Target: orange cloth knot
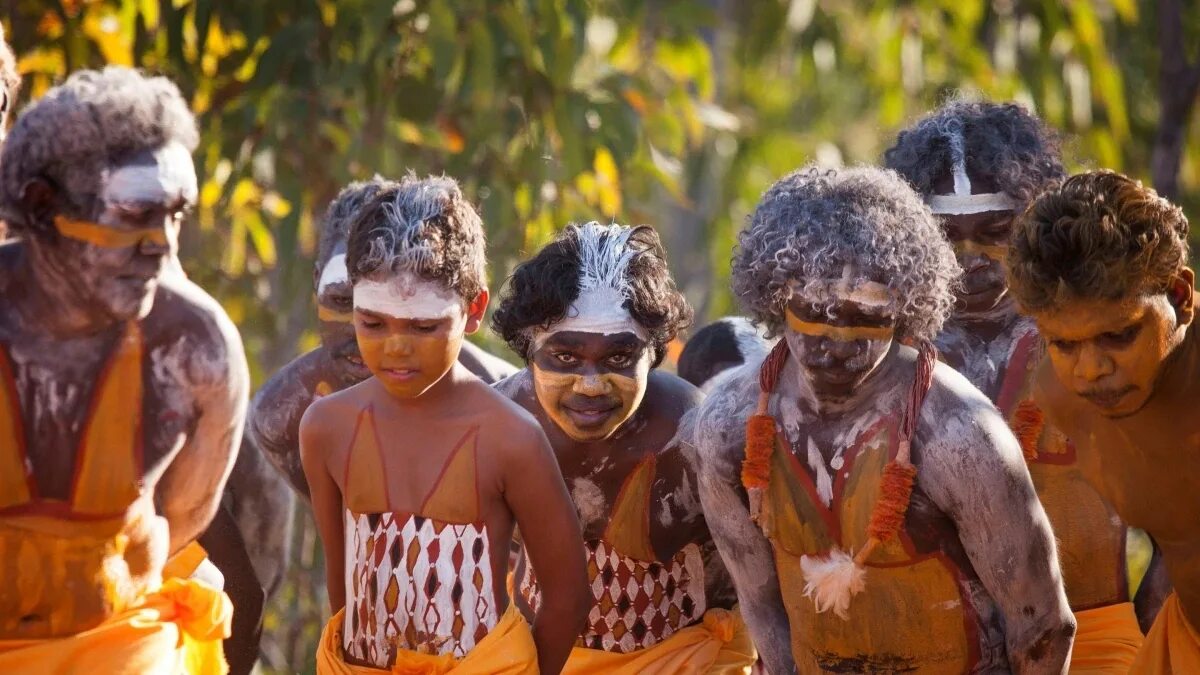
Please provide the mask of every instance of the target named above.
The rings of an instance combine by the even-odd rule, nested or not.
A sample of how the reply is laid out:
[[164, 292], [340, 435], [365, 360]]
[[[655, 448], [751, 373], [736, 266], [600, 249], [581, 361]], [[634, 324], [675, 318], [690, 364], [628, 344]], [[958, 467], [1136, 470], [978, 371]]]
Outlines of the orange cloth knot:
[[200, 581], [175, 578], [165, 580], [157, 595], [170, 600], [174, 606], [176, 621], [187, 635], [199, 641], [221, 640], [231, 636], [232, 604], [227, 595]]
[[770, 459], [774, 449], [775, 420], [770, 415], [755, 415], [750, 417], [747, 423], [747, 436], [741, 478], [744, 487], [766, 489], [769, 484], [770, 470]]
[[452, 671], [458, 663], [451, 653], [438, 656], [417, 653], [404, 650], [397, 650], [396, 659], [389, 671], [392, 675], [444, 675]]
[[914, 465], [908, 464], [902, 465], [894, 461], [887, 463], [882, 476], [878, 501], [873, 509], [867, 531], [868, 535], [882, 542], [888, 541], [899, 531], [904, 521], [917, 471]]
[[1012, 416], [1010, 426], [1014, 434], [1019, 441], [1024, 456], [1027, 461], [1036, 460], [1039, 454], [1039, 444], [1045, 425], [1044, 414], [1032, 400], [1026, 400], [1019, 403]]
[[707, 611], [703, 617], [703, 627], [722, 643], [728, 643], [734, 638], [736, 629], [734, 615], [726, 609], [714, 608]]

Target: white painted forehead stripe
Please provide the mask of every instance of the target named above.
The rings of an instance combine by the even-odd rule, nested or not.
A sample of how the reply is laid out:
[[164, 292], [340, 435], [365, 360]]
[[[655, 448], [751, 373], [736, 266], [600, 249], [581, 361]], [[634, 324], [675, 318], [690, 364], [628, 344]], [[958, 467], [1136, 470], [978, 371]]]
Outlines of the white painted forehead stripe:
[[609, 287], [602, 287], [581, 293], [568, 310], [565, 318], [544, 330], [535, 330], [532, 335], [534, 350], [540, 349], [551, 336], [560, 332], [578, 332], [602, 335], [612, 335], [629, 332], [646, 342], [648, 336], [645, 330], [629, 313], [623, 306], [625, 299], [616, 289]]
[[995, 211], [1015, 211], [1019, 206], [1018, 202], [1004, 192], [972, 194], [972, 185], [967, 172], [964, 140], [960, 132], [956, 131], [949, 136], [953, 159], [952, 171], [954, 186], [954, 193], [950, 195], [932, 195], [928, 200], [932, 213], [940, 215], [967, 215]]
[[891, 290], [885, 285], [877, 282], [861, 280], [854, 282], [843, 279], [823, 279], [813, 287], [806, 288], [804, 283], [795, 281], [791, 283], [792, 292], [798, 296], [818, 302], [834, 299], [852, 302], [865, 307], [884, 308], [894, 305]]
[[318, 293], [324, 291], [330, 284], [345, 282], [349, 280], [345, 253], [340, 253], [331, 257], [323, 269], [318, 285]]
[[432, 282], [421, 280], [408, 280], [401, 282], [394, 280], [383, 282], [364, 280], [353, 286], [354, 307], [396, 318], [409, 319], [438, 319], [456, 316], [462, 312], [462, 301], [452, 292]]
[[160, 203], [182, 197], [189, 202], [195, 202], [198, 190], [196, 174], [192, 158], [186, 147], [176, 141], [159, 148], [153, 154], [155, 164], [139, 164], [120, 166], [105, 173], [103, 199], [107, 205], [146, 203]]

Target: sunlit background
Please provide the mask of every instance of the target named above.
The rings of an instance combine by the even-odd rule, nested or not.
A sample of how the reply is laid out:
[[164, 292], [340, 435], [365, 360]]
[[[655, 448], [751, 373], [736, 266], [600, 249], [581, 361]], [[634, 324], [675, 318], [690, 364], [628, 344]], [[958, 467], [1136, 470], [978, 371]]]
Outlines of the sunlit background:
[[[516, 262], [568, 222], [592, 220], [653, 224], [665, 238], [675, 277], [704, 320], [732, 312], [727, 266], [735, 233], [767, 184], [808, 161], [829, 165], [876, 162], [902, 126], [952, 95], [970, 95], [1023, 101], [1065, 135], [1068, 164], [1074, 169], [1106, 166], [1140, 177], [1193, 211], [1200, 202], [1200, 146], [1193, 105], [1200, 82], [1200, 3], [1183, 0], [874, 0], [678, 0], [640, 1], [328, 0], [164, 0], [88, 1], [0, 0], [0, 11], [24, 77], [23, 101], [36, 97], [73, 70], [110, 63], [136, 65], [174, 78], [198, 115], [203, 139], [195, 156], [202, 183], [200, 206], [183, 236], [182, 259], [189, 276], [218, 298], [242, 330], [256, 385], [315, 343], [312, 266], [321, 212], [342, 184], [374, 175], [446, 173], [458, 178], [482, 214], [489, 233], [492, 286], [497, 288]], [[306, 510], [300, 510], [288, 583], [268, 608], [263, 663], [265, 672], [313, 672], [312, 653], [326, 611], [317, 537]], [[499, 340], [483, 331], [473, 339], [511, 360]]]

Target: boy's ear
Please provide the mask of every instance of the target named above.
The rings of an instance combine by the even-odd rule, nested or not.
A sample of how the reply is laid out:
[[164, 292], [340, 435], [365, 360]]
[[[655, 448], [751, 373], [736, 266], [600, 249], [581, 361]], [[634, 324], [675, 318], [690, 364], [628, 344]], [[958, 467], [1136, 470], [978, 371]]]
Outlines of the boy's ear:
[[1171, 301], [1176, 310], [1177, 322], [1181, 325], [1190, 324], [1194, 317], [1195, 310], [1194, 297], [1194, 289], [1195, 277], [1192, 269], [1185, 267], [1175, 276], [1170, 289]]
[[467, 305], [467, 320], [465, 328], [465, 334], [473, 334], [481, 327], [490, 297], [487, 287], [481, 289], [475, 298]]

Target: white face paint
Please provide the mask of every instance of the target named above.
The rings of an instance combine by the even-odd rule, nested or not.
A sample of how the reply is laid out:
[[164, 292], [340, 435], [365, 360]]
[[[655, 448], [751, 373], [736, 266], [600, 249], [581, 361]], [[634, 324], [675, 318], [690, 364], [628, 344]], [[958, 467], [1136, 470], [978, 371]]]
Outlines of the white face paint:
[[458, 319], [451, 332], [460, 332], [465, 328], [466, 318], [462, 298], [439, 283], [420, 278], [410, 273], [401, 273], [386, 281], [362, 280], [355, 284], [353, 291], [354, 307], [398, 319], [421, 320], [438, 320], [452, 317]]
[[189, 203], [194, 203], [198, 193], [197, 177], [191, 155], [185, 146], [177, 142], [171, 142], [153, 152], [153, 164], [141, 163], [129, 164], [107, 171], [103, 180], [103, 200], [109, 207], [126, 204], [167, 204], [182, 198]]
[[346, 257], [345, 253], [340, 253], [331, 257], [324, 267], [318, 283], [318, 293], [322, 292], [329, 286], [336, 283], [342, 283], [348, 281], [348, 270], [346, 264]]
[[956, 134], [949, 138], [955, 157], [952, 169], [954, 184], [954, 193], [950, 195], [933, 195], [928, 199], [932, 213], [940, 215], [966, 215], [996, 211], [1015, 211], [1019, 206], [1018, 202], [1004, 192], [972, 194], [972, 187], [966, 169], [962, 135]]
[[582, 292], [568, 310], [564, 319], [544, 330], [536, 330], [533, 335], [533, 346], [535, 351], [541, 348], [552, 335], [561, 332], [578, 332], [605, 335], [614, 335], [622, 333], [632, 333], [643, 341], [648, 341], [648, 335], [643, 327], [634, 319], [623, 305], [625, 298], [618, 289], [610, 287], [602, 287]]
[[884, 284], [857, 277], [855, 267], [845, 264], [841, 278], [820, 279], [813, 283], [793, 281], [790, 285], [793, 294], [815, 304], [826, 303], [852, 302], [860, 306], [877, 309], [888, 309], [894, 307], [895, 302], [890, 288]]

